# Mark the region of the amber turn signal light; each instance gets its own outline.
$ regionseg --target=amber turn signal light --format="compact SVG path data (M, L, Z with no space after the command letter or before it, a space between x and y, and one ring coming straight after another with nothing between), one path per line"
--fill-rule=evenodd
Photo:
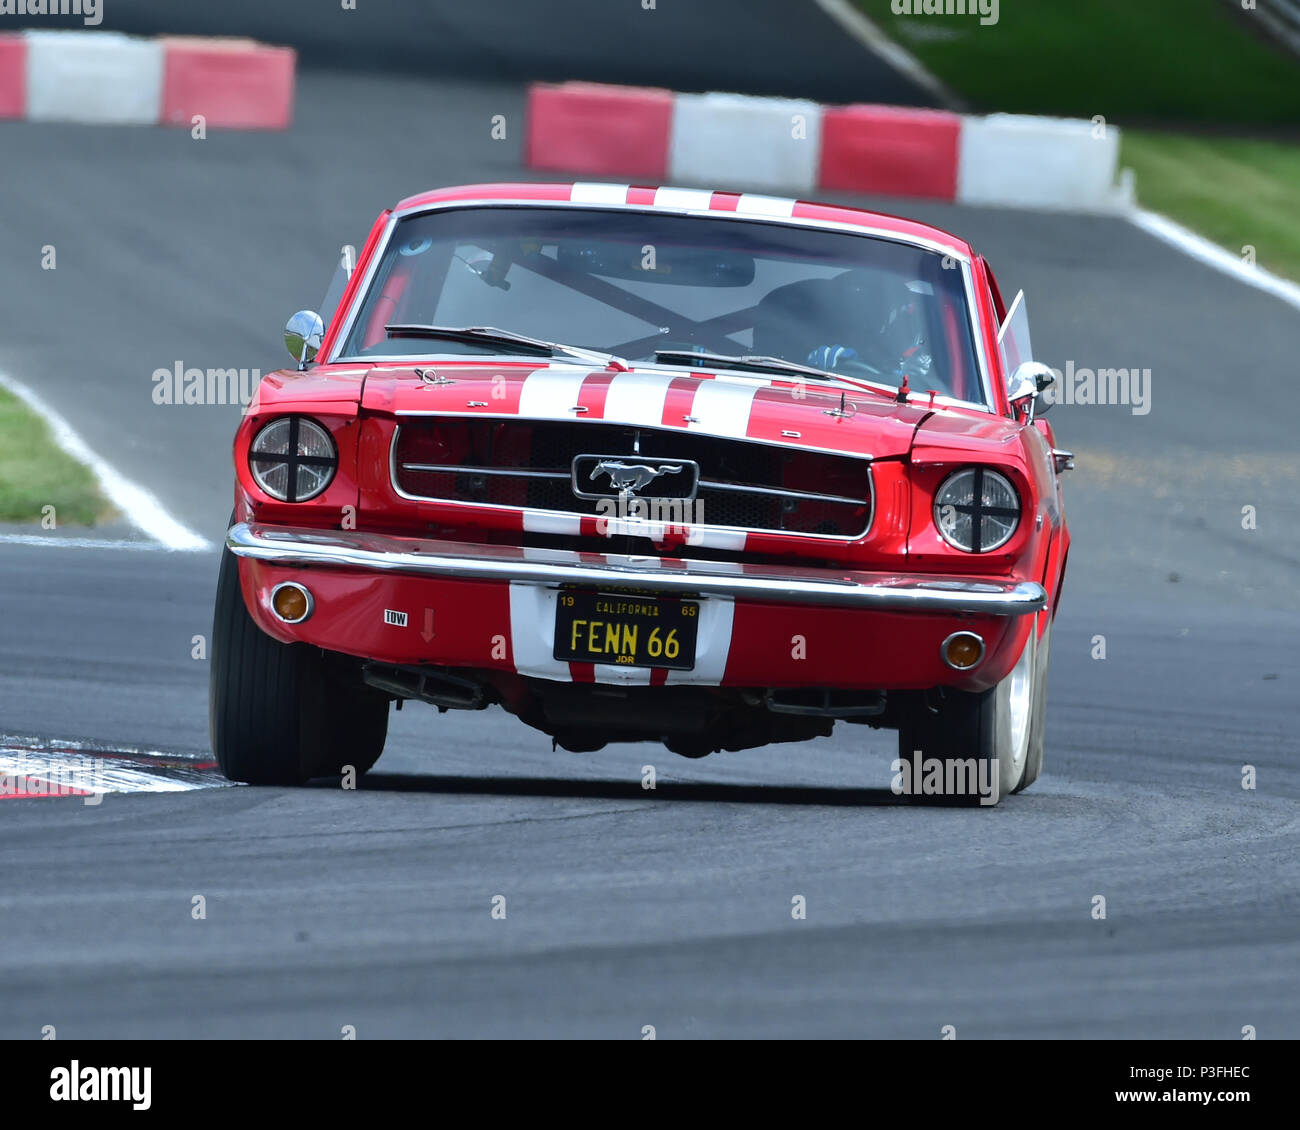
M946 638L941 646L941 654L944 662L951 668L964 671L975 667L983 659L985 652L985 644L981 637L972 632L956 632Z
M309 590L295 582L285 582L275 586L270 595L270 605L273 612L281 621L293 624L300 623L309 618L314 609L314 602Z

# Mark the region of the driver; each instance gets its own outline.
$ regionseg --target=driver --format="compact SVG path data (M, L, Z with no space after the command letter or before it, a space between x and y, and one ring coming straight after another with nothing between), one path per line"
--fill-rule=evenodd
M814 346L807 356L807 362L815 367L857 376L885 378L894 383L921 381L929 377L932 364L932 355L926 336L921 294L912 287L869 270L849 270L832 280L834 291L830 298L834 314L832 323L844 331L837 340ZM887 310L876 327L865 332L858 326L872 325L871 311Z

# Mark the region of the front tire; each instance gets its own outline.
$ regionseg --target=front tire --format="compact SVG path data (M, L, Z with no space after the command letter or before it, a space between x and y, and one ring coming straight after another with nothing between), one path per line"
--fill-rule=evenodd
M1051 625L1049 619L1040 641L1035 626L1013 670L997 685L983 692L974 693L945 689L936 693L911 696L902 704L899 722L899 759L907 765L912 787L904 791L914 803L996 804L1002 797L1024 789L1037 778L1042 768L1047 676ZM918 754L923 765L933 758L942 763L943 787L940 791L921 791L925 778L914 771ZM971 769L978 775L971 781Z
M1030 724L1029 745L1023 774L1012 792L1021 792L1035 781L1041 773L1044 757L1044 742L1048 676L1050 664L1050 645L1053 620L1049 617L1038 644L1035 665L1032 714Z
M234 554L224 550L217 587L210 662L210 739L220 770L230 780L254 784L299 784L313 777L338 775L351 765L359 776L370 769L383 751L388 721L388 697L361 682L359 667L349 659L303 643L284 644L263 633L245 607Z

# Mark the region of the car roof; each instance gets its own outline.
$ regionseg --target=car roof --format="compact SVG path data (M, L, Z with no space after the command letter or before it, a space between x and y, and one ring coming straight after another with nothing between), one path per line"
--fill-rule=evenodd
M733 213L738 219L808 221L809 226L842 225L941 249L967 260L975 255L969 243L937 227L893 215L853 207L758 194L702 189L581 182L522 182L478 184L441 188L408 197L396 205L397 214L411 213L459 202L491 205L550 204L564 203L600 207L628 207L689 212Z

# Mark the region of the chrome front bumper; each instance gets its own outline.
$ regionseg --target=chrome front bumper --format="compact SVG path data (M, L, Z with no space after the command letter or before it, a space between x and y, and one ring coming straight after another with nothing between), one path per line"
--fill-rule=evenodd
M1038 583L746 564L485 545L390 536L354 531L331 531L238 523L227 532L226 545L236 556L275 565L302 568L322 567L385 572L434 578L522 583L553 587L568 584L591 587L640 588L681 595L716 596L759 602L994 616L1021 616L1044 608L1047 594Z

